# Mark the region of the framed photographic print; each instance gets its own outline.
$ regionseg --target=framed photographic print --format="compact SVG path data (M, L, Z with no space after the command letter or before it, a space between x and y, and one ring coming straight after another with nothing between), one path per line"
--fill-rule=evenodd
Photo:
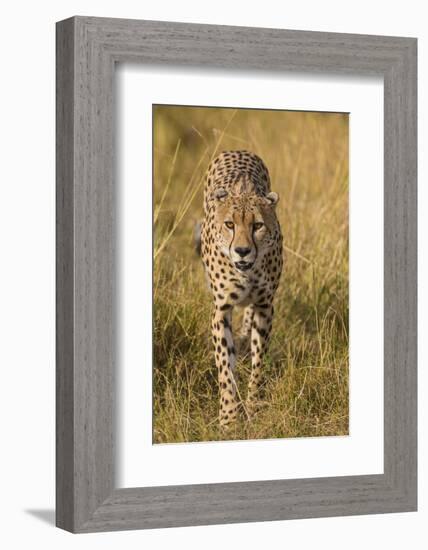
M57 23L57 526L73 532L85 532L407 511L416 510L417 479L416 436L416 39L404 38L79 17Z

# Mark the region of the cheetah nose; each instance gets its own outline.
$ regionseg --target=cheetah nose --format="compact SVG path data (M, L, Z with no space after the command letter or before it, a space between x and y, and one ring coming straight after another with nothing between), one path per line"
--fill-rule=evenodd
M236 246L235 251L240 257L244 257L250 253L251 249L250 247L237 247Z

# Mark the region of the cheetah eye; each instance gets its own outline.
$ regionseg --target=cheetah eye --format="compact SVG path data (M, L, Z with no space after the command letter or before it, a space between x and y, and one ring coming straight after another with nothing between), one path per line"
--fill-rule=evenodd
M229 229L232 230L234 227L234 223L230 221L226 221L225 223L224 221L225 226Z
M262 222L257 222L253 224L253 229L256 231L260 230L264 225L264 223Z

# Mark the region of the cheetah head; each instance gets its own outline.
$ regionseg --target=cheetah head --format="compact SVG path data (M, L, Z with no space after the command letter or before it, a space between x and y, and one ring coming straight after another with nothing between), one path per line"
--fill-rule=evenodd
M265 196L261 196L254 193L247 193L236 195L229 194L225 189L219 188L214 191L214 217L213 228L216 242L222 251L232 262L238 271L243 272L251 270L259 257L261 257L266 250L272 246L279 237L279 227L275 212L275 206L278 201L278 195L272 191Z

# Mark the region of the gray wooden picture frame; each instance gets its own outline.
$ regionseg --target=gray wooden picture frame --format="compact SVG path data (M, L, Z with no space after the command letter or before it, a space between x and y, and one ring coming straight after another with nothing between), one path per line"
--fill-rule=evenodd
M87 532L348 515L414 511L417 506L417 415L416 340L417 206L416 202L417 128L417 41L413 38L359 35L83 17L74 17L57 23L57 366L56 525L71 532ZM114 150L114 70L117 62L198 66L261 71L333 72L342 74L383 76L384 84L384 473L375 475L119 489L114 486L115 450L114 386L115 350L115 213Z

